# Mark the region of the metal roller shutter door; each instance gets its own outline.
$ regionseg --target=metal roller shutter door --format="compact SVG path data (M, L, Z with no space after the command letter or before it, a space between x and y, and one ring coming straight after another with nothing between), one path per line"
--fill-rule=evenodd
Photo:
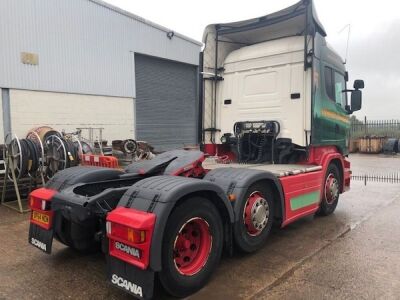
M197 67L190 65L172 61L165 60L143 55L135 54L135 61L136 85L136 132L137 140L143 140L148 142L156 148L156 150L162 151L179 148L185 145L196 143L198 107L197 102Z

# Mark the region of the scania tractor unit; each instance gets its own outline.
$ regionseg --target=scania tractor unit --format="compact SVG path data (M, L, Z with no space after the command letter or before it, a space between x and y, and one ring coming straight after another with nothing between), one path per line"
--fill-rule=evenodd
M103 251L106 258L108 283L138 298L148 299L154 297L154 285L156 280L168 294L177 297L187 297L204 287L217 267L223 253L230 255L235 251L250 253L258 250L267 242L272 226L284 227L300 218L316 214L325 216L333 213L338 203L339 195L349 189L351 173L348 152L349 115L361 108L362 80L354 80L353 89L347 89L348 76L343 60L326 43L324 29L317 17L311 0L303 0L283 10L261 17L244 21L206 26L203 38L204 47L200 57L200 107L199 138L200 150L175 150L162 153L150 160L135 162L124 169L81 166L69 168L54 175L45 186L31 192L29 201L31 209L29 243L47 253L51 253L53 239L81 252Z

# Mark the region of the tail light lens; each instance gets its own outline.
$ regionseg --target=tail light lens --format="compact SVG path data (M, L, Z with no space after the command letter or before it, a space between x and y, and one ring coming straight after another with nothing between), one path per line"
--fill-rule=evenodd
M31 209L42 210L44 211L52 209L51 208L51 203L48 201L38 198L36 198L31 195L30 197L29 204Z
M31 209L31 215L30 222L35 224L47 230L51 229L52 223L53 212L51 210L51 201L53 197L56 193L56 191L44 188L39 189L35 190L29 195L29 205Z
M107 236L109 239L109 254L113 256L138 267L142 269L146 269L149 263L150 250L151 240L156 218L155 214L141 211L130 208L119 207L108 214L106 225Z
M107 222L107 233L108 233L112 236L121 238L125 241L127 241L131 243L138 244L144 243L146 239L146 232L145 230L141 230L135 229L116 223Z

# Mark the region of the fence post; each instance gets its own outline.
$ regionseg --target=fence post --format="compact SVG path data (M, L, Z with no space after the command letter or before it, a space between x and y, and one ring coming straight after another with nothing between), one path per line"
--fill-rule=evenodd
M367 118L365 115L364 120L364 125L365 137L367 134Z

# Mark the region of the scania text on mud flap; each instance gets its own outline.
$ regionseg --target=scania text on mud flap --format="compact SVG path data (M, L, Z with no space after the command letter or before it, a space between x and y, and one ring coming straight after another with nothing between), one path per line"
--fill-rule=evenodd
M35 238L31 237L30 239L30 243L35 246L37 247L45 252L47 252L47 245L44 243L40 241Z
M64 244L79 251L88 252L102 249L107 259L107 277L110 284L138 298L153 298L155 275L165 291L175 297L185 297L194 293L206 285L219 263L223 250L230 254L234 247L246 253L257 251L267 242L273 224L284 227L300 218L314 214L329 215L335 211L341 194L350 188L350 162L346 159L348 152L349 115L361 108L363 80L355 80L352 91L347 88L348 75L342 60L326 43L324 29L317 17L311 0L303 0L287 8L263 17L229 24L213 24L206 27L203 40L204 44L200 62L201 85L199 89L202 118L199 143L202 150L175 150L162 153L150 160L135 162L122 171L98 167L75 167L58 172L43 188L30 194L32 210L29 240L34 246L49 253L53 237ZM350 102L346 97L351 92Z
M143 296L143 294L142 287L135 284L115 274L112 274L111 281L111 283L119 287L124 289L130 293L134 295L142 298Z

